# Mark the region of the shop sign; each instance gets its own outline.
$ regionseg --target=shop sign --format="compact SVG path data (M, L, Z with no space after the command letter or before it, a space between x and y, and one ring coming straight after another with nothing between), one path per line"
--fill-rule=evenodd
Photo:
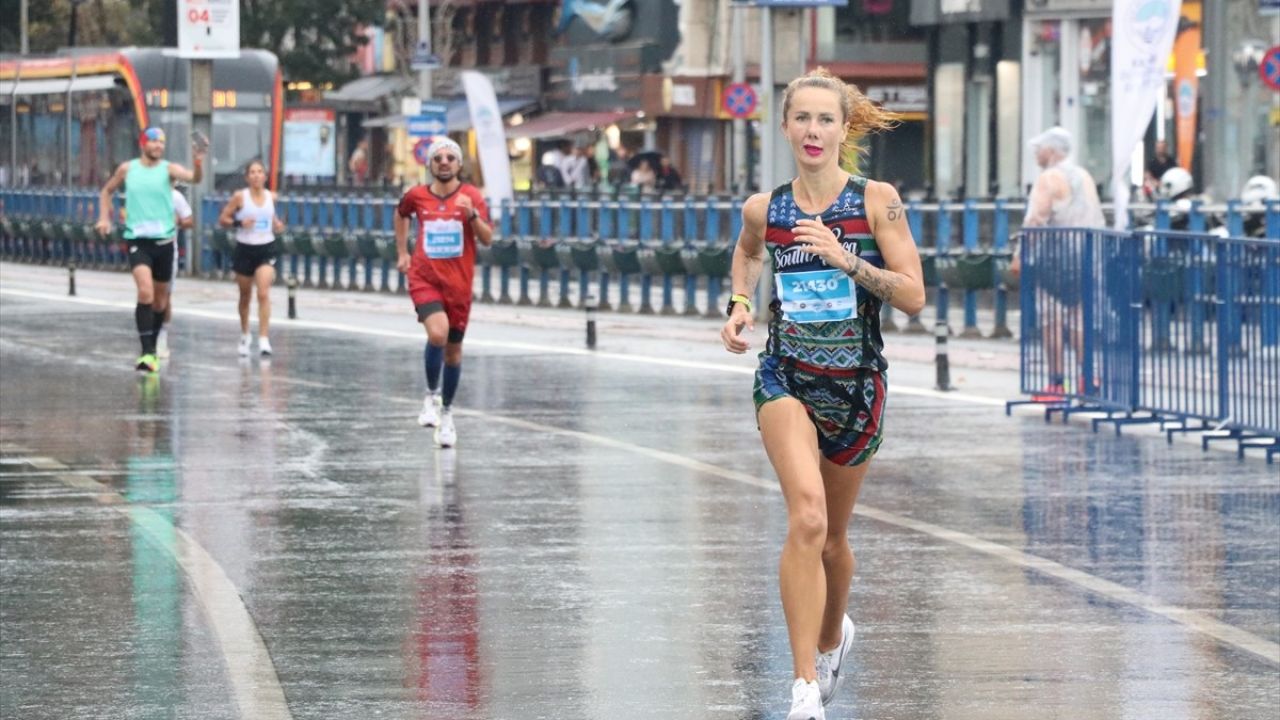
M928 108L928 100L927 89L920 85L874 85L868 87L865 94L869 99L880 104L887 110L895 112L925 112Z
M671 106L684 107L692 107L697 105L697 99L696 88L692 85L676 83L671 83Z
M1087 13L1098 16L1109 16L1112 11L1113 0L1026 0L1025 10L1028 15L1059 15L1065 13Z
M911 0L910 11L910 22L914 25L931 25L943 23L1001 21L1010 18L1010 0Z

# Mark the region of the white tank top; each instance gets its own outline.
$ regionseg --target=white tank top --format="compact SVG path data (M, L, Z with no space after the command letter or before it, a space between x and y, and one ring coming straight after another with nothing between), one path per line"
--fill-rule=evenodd
M264 189L265 205L259 206L253 203L250 189L246 188L241 191L243 193L242 206L235 216L237 223L236 239L238 243L249 245L266 245L274 240L273 228L274 212L274 203L270 191ZM252 228L246 228L238 223L251 218L254 222Z
M1071 194L1066 198L1055 201L1052 205L1052 216L1046 225L1057 227L1072 227L1105 228L1106 224L1095 189L1087 180L1088 176L1085 171L1072 163L1065 160L1055 166L1066 177Z

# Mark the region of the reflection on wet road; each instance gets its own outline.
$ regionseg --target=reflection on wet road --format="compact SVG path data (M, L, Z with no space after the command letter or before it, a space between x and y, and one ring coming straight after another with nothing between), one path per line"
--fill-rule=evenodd
M481 345L468 350L456 450L440 451L414 422L421 382L419 341L280 326L273 361L237 361L233 324L183 316L174 329L174 358L155 382L129 370L130 318L121 309L0 295L0 688L0 717L591 718L784 717L790 664L776 585L776 556L785 527L781 501L752 425L749 375ZM999 408L902 393L893 397L887 445L874 466L852 534L859 560L851 607L859 628L852 675L828 713L830 718L1275 718L1280 688L1280 480L1264 464L1141 438L1117 438L1000 414ZM511 328L510 342L548 345L536 329Z

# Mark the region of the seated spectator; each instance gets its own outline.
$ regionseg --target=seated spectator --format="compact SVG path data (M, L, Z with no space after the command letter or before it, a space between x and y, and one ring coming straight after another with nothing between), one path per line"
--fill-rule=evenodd
M667 191L675 191L683 189L683 182L680 173L675 169L671 163L670 158L664 155L660 161L660 166L657 176L656 186L658 190Z

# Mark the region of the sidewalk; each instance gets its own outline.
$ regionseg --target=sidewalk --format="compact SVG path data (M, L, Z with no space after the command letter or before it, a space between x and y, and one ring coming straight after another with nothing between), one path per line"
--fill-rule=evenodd
M677 315L647 315L602 311L597 313L598 351L631 353L740 367L746 372L755 367L755 349L740 357L725 352L719 340L722 319ZM492 343L515 342L550 348L585 348L586 312L580 308L564 309L474 302L467 337L469 347L480 348ZM420 334L408 295L357 290L298 288L296 302L299 321L348 325L412 336ZM1018 397L1019 346L1014 339L969 339L950 337L948 346L952 385L959 391L1002 401ZM932 334L911 334L899 331L884 334L893 384L922 388L934 388L936 344ZM233 281L179 277L174 288L174 333L181 333L182 315L193 311L235 321L237 290ZM65 268L0 262L0 288L65 296L68 288L68 274ZM76 270L77 298L133 305L134 290L129 277L118 271ZM273 333L287 328L287 289L280 282L272 287ZM953 293L951 320L953 332L959 332L962 314ZM759 324L752 336L753 348L762 347L768 330ZM988 328L992 325L990 312L981 313L979 327ZM922 320L932 329L933 307L922 312ZM899 326L906 327L905 315L894 313ZM476 296L480 296L480 281L477 277ZM256 305L251 318L256 327Z

